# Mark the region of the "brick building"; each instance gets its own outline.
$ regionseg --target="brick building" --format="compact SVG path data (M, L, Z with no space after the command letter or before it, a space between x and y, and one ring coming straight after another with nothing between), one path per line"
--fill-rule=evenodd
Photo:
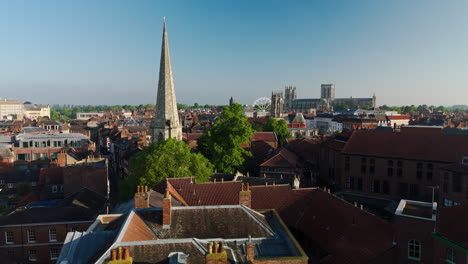
M442 167L444 169L443 176L450 169L446 166L461 163L464 157L468 157L468 135L443 134L431 131L427 132L412 129L406 130L402 128L402 132L370 131L355 131L346 144L342 152L341 166L342 172L341 190L345 192L363 196L390 199L408 198L414 200L431 201L433 192L431 187L444 185L441 176ZM467 199L468 189L463 189L467 180L463 178L461 174L448 172L448 177L454 180L460 195L456 197ZM437 190L435 190L435 196L437 201ZM443 204L443 201L439 200L439 204Z
M7 256L10 261L15 261L21 263L32 261L40 263L55 263L57 259L66 236L67 232L74 231L84 231L91 225L96 216L95 212L86 208L76 207L68 208L64 206L59 208L32 208L17 211L7 216L0 217L0 248L0 254Z

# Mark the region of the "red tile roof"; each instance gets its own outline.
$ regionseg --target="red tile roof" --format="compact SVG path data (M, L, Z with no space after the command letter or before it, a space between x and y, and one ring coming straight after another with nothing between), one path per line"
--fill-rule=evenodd
M276 134L273 132L255 132L251 141L265 141L276 142L277 140Z
M438 213L436 227L436 233L457 244L465 248L468 248L468 204L462 204L462 205L447 207L442 207L438 208Z
M268 167L295 168L303 166L300 164L298 156L294 153L284 148L280 151L280 152L260 165L262 167Z
M410 116L408 115L401 115L395 116L391 115L387 117L391 120L409 120L410 118Z
M459 163L464 156L468 156L468 135L443 134L423 133L409 133L397 132L375 131L355 131L348 141L343 151L346 154L355 154L371 156L387 157L434 161L443 162L454 162Z

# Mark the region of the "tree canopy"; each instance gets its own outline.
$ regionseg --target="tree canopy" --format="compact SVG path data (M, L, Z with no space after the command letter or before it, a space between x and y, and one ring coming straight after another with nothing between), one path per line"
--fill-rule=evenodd
M291 138L291 135L288 129L288 126L285 120L282 119L278 120L274 118L270 118L265 126L264 131L269 132L275 132L276 135L278 139L278 143L280 146L286 142L286 139Z
M234 173L238 170L244 171L245 167L245 161L253 155L249 152L241 147L241 143L249 143L250 139L253 135L253 130L250 124L246 122L247 118L243 113L243 107L239 104L235 103L225 108L211 129L201 136L198 141L198 150L213 163L217 171L227 173Z
M140 185L153 186L167 178L186 177L195 177L198 182L206 182L213 173L214 169L213 165L202 155L198 153L193 153L185 142L172 138L167 140L152 144L132 156L129 163L129 177L121 181L120 188L121 200L125 200L132 197L136 186Z

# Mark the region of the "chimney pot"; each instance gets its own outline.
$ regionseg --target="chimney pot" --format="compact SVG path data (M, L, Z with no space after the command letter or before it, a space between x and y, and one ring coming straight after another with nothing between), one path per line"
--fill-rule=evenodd
M361 211L362 210L364 209L363 204L360 205L360 206Z
M223 253L224 251L224 241L220 241L219 252L219 253Z
M122 260L122 247L119 247L118 249L118 253L117 256L118 254L117 258L118 260Z
M211 241L208 245L208 253L211 254L213 253L213 244Z
M213 253L218 253L218 242L214 242L214 246Z
M354 206L357 207L357 202L354 202Z
M124 255L123 253L124 257L123 259L126 260L130 259L130 256L129 249L127 248L122 249L124 250Z
M111 252L111 259L112 261L116 260L117 255L116 250L117 249L112 249Z

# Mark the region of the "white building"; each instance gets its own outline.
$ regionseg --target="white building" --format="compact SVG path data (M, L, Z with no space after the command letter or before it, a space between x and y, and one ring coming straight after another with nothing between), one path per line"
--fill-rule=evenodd
M4 100L0 100L0 119L3 120L23 119L24 111L24 106L22 102L14 100L10 100L2 99Z
M50 119L50 106L46 105L26 104L24 104L24 116L32 120L36 120L40 117L46 117Z
M79 112L81 113L77 113L77 119L80 120L87 120L93 117L101 117L105 114L102 112L89 112L87 113L83 112Z

